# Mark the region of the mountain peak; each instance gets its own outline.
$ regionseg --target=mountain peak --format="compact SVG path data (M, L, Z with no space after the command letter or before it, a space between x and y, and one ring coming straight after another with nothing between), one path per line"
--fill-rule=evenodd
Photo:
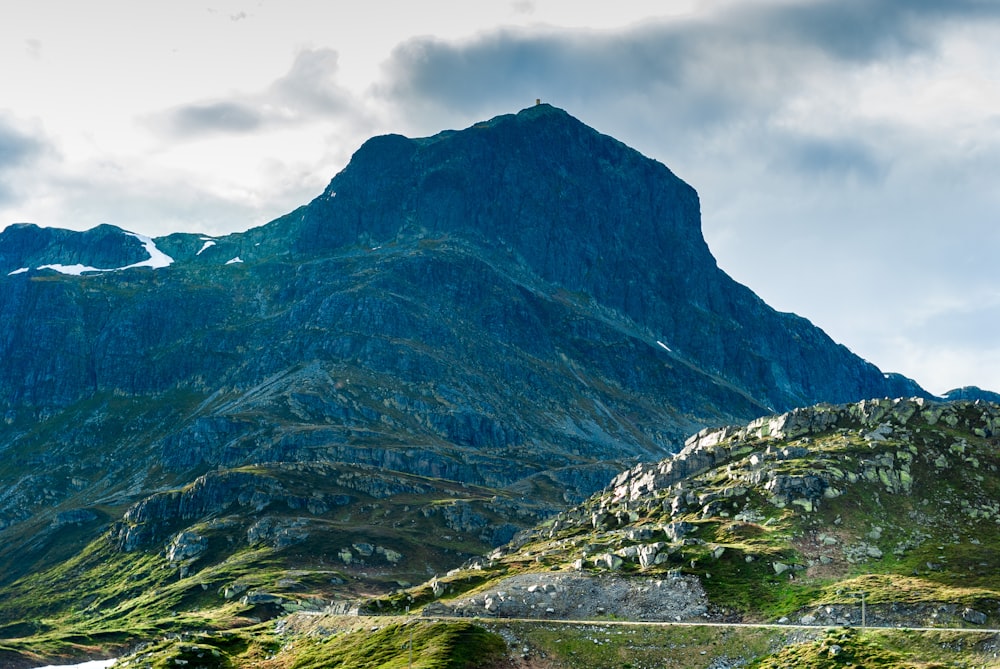
M497 262L515 262L519 272L550 287L584 295L635 323L654 342L748 391L752 397L777 411L817 401L851 401L862 397L890 395L901 385L835 343L805 319L777 313L719 269L702 235L698 193L661 163L592 128L555 106L540 104L460 129L416 139L391 134L368 140L315 201L281 221L293 227L297 252L309 256L353 248L372 248L427 239L461 240ZM836 374L806 372L802 360L815 357Z
M538 104L515 114L502 115L459 131L446 131L428 138L410 139L391 134L368 140L302 215L302 250L395 242L404 238L436 236L461 237L516 256L543 279L603 296L619 282L667 285L700 267L715 265L701 234L697 192L660 164L589 127L558 108Z

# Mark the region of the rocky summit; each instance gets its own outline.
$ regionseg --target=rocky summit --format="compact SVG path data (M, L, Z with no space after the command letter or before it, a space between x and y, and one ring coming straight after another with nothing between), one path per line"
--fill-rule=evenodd
M660 461L702 428L743 422L819 402L854 402L868 397L929 396L913 382L863 361L800 316L776 312L718 268L701 234L698 194L667 168L547 104L417 140L396 135L371 138L314 201L266 225L222 237L180 233L154 239L107 224L82 233L14 224L0 232L0 451L0 637L55 640L41 655L73 654L75 634L104 634L108 644L149 637L149 632L232 625L363 593L389 592L451 569L599 491L620 471Z

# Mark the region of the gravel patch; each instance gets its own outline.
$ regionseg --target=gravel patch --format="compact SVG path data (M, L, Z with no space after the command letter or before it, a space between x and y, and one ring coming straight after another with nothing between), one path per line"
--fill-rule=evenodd
M503 580L488 590L447 601L434 602L424 607L423 616L443 615L477 617L560 619L591 619L604 616L631 620L680 621L703 617L707 611L707 597L697 577L681 575L663 578L626 578L609 574L598 575L537 573L517 575Z

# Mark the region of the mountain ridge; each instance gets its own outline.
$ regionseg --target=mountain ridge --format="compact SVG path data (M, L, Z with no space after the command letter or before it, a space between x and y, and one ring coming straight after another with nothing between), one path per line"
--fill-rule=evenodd
M461 236L509 267L519 268L553 287L582 292L645 328L653 340L692 359L701 368L735 382L770 409L781 410L818 401L839 401L875 396L927 395L913 381L895 376L887 379L875 366L858 358L799 316L775 312L752 293L719 270L700 233L697 194L666 167L585 126L565 112L544 104L464 129L412 140L395 134L369 139L314 202L264 226L218 239L181 233L157 240L167 254L187 262L252 261L269 257L309 258L334 250L362 250L435 236ZM829 374L806 374L811 362L802 355L839 370L831 383ZM771 324L765 337L758 332L761 323ZM527 174L514 189L505 184Z

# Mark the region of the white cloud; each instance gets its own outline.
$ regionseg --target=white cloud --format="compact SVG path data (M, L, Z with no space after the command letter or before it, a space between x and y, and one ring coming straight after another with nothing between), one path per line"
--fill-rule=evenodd
M26 129L23 123L0 110L0 205L21 199L23 195L19 182L23 171L35 163L49 148L47 140L41 137L38 129Z
M298 53L289 71L262 90L248 93L235 93L227 97L182 104L150 115L148 122L151 127L173 141L190 140L217 133L244 134L267 132L284 126L321 121L339 116L349 119L359 116L358 101L337 82L338 56L336 51L328 49L305 49Z

